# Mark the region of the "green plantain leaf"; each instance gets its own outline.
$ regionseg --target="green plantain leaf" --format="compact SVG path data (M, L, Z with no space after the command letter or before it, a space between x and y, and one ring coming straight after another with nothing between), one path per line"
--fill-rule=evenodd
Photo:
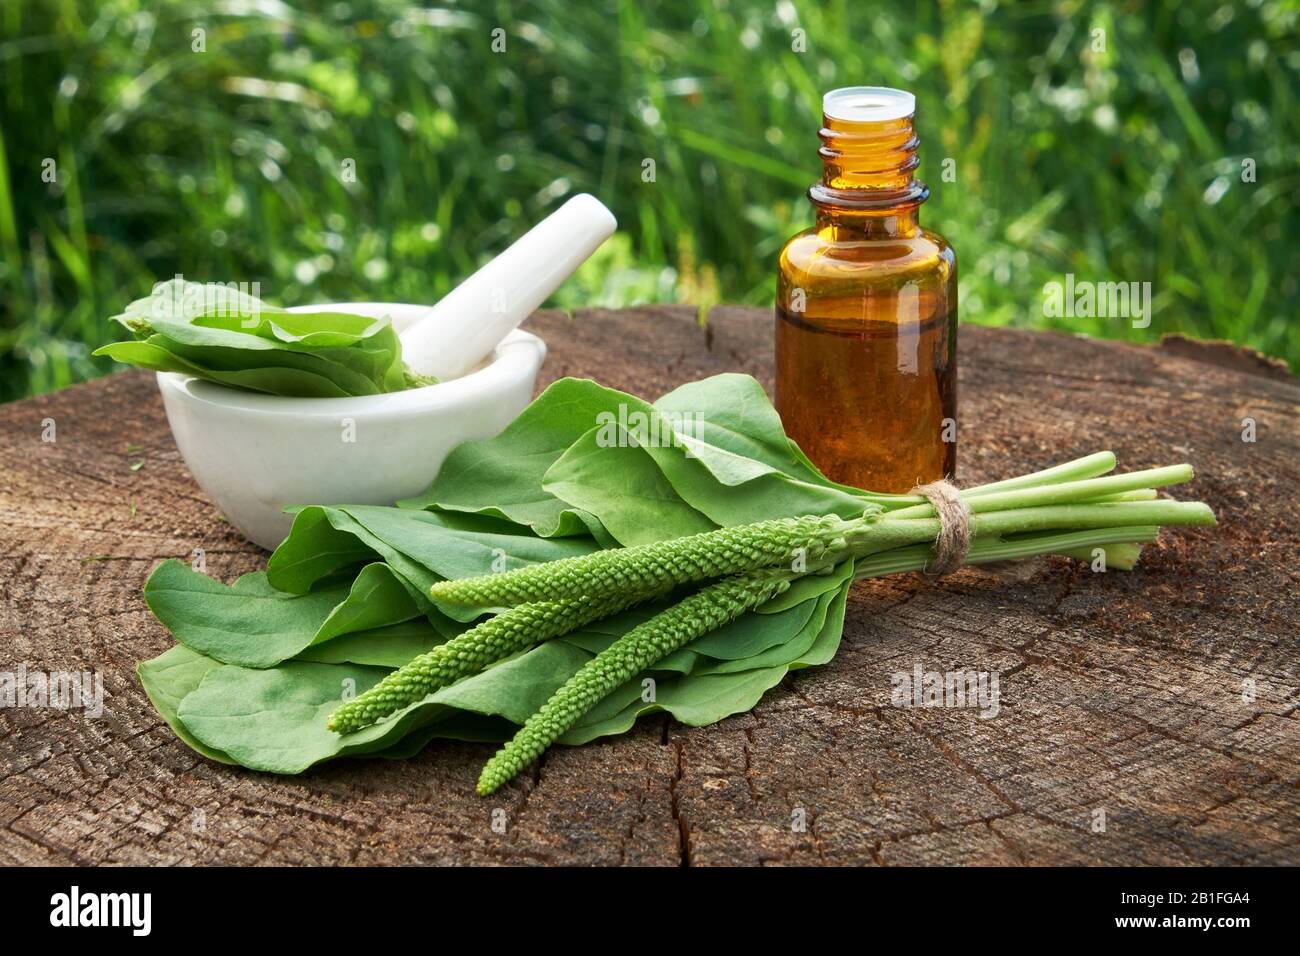
M668 393L653 403L656 410L691 427L674 429L684 438L701 442L707 454L716 449L720 462L739 457L781 472L795 479L824 484L825 478L793 446L785 434L779 417L762 387L752 376L736 373L724 373L686 384Z
M600 548L590 536L543 539L514 526L475 515L463 515L374 506L349 506L341 508L374 536L443 579L468 577L509 570L540 562L585 555Z
M132 302L122 314L113 317L141 341L113 343L95 352L140 367L193 375L225 385L273 394L306 397L342 397L395 391L426 382L410 379L401 359L401 345L389 319L333 311L289 312L270 306L245 293L216 283L204 285L175 280L157 285L152 295Z
M331 382L346 395L373 395L385 391L380 381L391 364L391 353L378 353L355 349L321 350L340 355L352 354L368 358L369 362L335 361L322 354L275 349L263 351L224 347L194 347L169 339L166 335L156 334L146 340L203 370L206 377L260 369L291 369L321 377Z
M324 663L346 663L397 668L448 639L421 617L396 624L348 633L324 642L311 645L296 655L294 659Z
M372 533L344 509L319 506L309 506L299 510L290 534L273 553L268 563L268 580L274 585L300 594L350 564L350 556L360 550L380 557L406 587L412 600L429 614L431 622L438 628L441 616L433 607L427 591L440 577ZM342 536L352 537L354 545L343 544ZM293 534L300 524L304 530L301 536ZM313 552L317 546L324 548L320 555Z
M675 442L660 442L646 449L682 499L716 523L725 526L794 515L835 513L847 518L861 515L872 503L860 493L850 494L824 483L820 476L809 472L789 450L789 442L779 430L779 418L758 383L746 375L721 375L682 387L647 411L652 415L680 413L684 404L698 399L703 406L713 393L726 389L736 396L736 404L701 408L688 419L669 420L659 428L674 428ZM753 429L752 435L740 430Z
M626 445L603 446L603 427L594 427L578 439L545 474L543 487L560 498L594 515L616 540L624 546L635 546L716 529L717 525L684 501L644 448Z
M591 513L624 545L642 544L724 526L794 515L834 513L853 518L876 506L868 495L850 494L826 483L802 464L779 429L779 420L758 383L746 375L723 375L678 389L654 405L626 396L621 418L590 429L545 473L545 489ZM738 395L738 406L730 407L720 396L728 392ZM725 443L721 446L710 443L704 436Z
M335 607L313 636L308 646L318 644L350 632L379 628L407 621L421 616L421 609L414 601L405 585L387 564L375 563L364 567L353 583L347 597Z
M390 567L380 562L366 566L349 587L330 587L304 595L290 595L272 588L263 572L248 573L228 587L173 559L160 565L146 582L145 597L152 611L182 644L222 662L257 668L272 667L311 646L352 631L374 629L420 617L421 611Z
M346 397L350 394L334 382L322 375L300 369L283 367L255 368L231 371L217 370L198 365L173 353L159 343L162 337L154 336L150 340L112 343L95 350L94 355L104 355L123 363L157 371L176 372L201 378L223 385L271 394L305 397L333 398Z
M499 716L520 725L544 704L557 689L594 655L561 641L550 641L440 690L427 699L438 703L479 714Z
M511 425L493 439L463 443L449 454L432 485L421 495L399 502L399 507L420 509L431 508L493 515L528 527L541 537L559 537L592 533L600 537L591 518L542 488L542 479L549 467L582 435L595 425L599 413L613 411L630 397L587 380L563 379L550 385Z
M731 673L792 663L812 647L826 619L827 611L834 597L834 593L827 593L815 600L806 602L795 610L807 608L808 612L801 627L785 641L774 644L750 654L703 662L691 673L699 675ZM761 615L749 615L760 620L765 620Z
M330 518L330 509L318 506L310 506L299 510L295 515L290 532L268 559L267 579L277 589L296 594L306 594L317 581L346 567L373 559L377 552L366 544L356 535L335 527Z
M226 664L210 670L198 686L181 700L176 714L192 736L206 746L223 752L247 768L294 775L323 760L342 755L371 754L397 742L408 732L438 717L439 709L433 704L416 704L389 720L343 737L328 730L325 721L347 692L361 693L382 678L387 669L357 665L288 661L273 669L252 669Z
M221 751L207 746L195 738L177 717L177 709L181 701L198 686L207 673L223 664L194 651L182 644L177 644L158 657L139 663L137 673L148 698L169 726L188 746L207 757L221 763L234 764L238 761Z
M851 498L879 503L912 504L922 500L916 496L879 494L830 481L784 433L780 418L760 384L750 376L734 373L724 373L684 385L655 401L655 407L668 415L686 419L696 428L685 430L682 437L687 450L697 455L720 479L729 469L729 461L722 455L740 456L768 466L796 481L817 485L843 493Z
M220 661L266 668L289 658L311 644L321 625L348 595L347 587L334 587L302 596L286 595L270 586L263 571L245 574L229 587L197 572L174 558L159 565L145 584L145 598L151 610L183 645Z
M665 710L681 723L691 726L704 726L753 708L765 692L780 683L789 669L785 665L729 674L685 677L659 682L655 690L656 698L652 703L641 700L639 686L634 701L615 714L604 716L603 709L594 709L590 713L604 718L593 722L581 721L559 739L560 743L571 745L581 744L602 736L623 733L630 729L641 716ZM627 685L615 694L626 698L632 688Z
M361 693L382 678L385 668L291 660L273 669L254 669L222 664L208 672L198 687L181 700L177 715L189 734L202 745L225 753L246 767L280 773L297 773L318 762L338 756L374 753L395 743L404 733L452 713L450 708L488 716L499 716L518 724L545 702L591 655L561 642L550 642L443 689L385 721L343 737L326 729L326 719L341 703L345 693Z
M162 324L191 326L200 330L228 331L276 342L316 346L345 346L367 341L390 327L390 320L328 310L291 312L270 305L236 287L221 283L197 283L174 279L154 285L151 295L132 301L122 313L112 317L135 334L148 334L148 330Z
M848 562L843 583L835 593L827 611L826 617L816 640L810 649L789 665L792 670L827 664L833 659L842 638L848 593L852 582L852 563Z
M658 706L687 726L704 726L752 709L765 692L779 684L787 672L785 665L736 673L684 678L666 683L658 695Z

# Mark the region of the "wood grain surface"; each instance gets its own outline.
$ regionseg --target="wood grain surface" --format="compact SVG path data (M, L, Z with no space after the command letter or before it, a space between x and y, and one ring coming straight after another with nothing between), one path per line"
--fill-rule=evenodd
M264 565L266 555L225 525L178 457L151 374L131 371L0 409L0 670L94 670L104 676L105 710L0 709L0 863L173 863L1010 864L1300 863L1300 718L1296 718L1300 586L1300 384L1283 371L1233 349L1179 340L1162 349L1019 331L964 327L961 333L959 481L995 480L1110 447L1128 469L1190 460L1199 477L1175 496L1203 498L1220 514L1219 528L1166 531L1132 573L1101 573L1059 558L988 570L966 569L936 583L911 574L855 586L837 659L789 678L752 711L707 728L686 728L658 715L618 738L577 748L555 748L536 769L485 801L473 789L487 746L436 741L410 761L341 760L288 779L215 764L187 749L155 714L133 674L136 664L173 644L142 602L141 585L157 562L204 548L209 573L225 582ZM539 313L528 323L552 348L539 385L574 374L654 398L679 383L721 371L747 371L771 388L771 314L725 306L701 326L689 308ZM1001 709L991 720L970 709L891 707L891 674L922 669L997 672ZM1241 440L1245 418L1257 423L1256 442ZM55 421L57 441L42 442L44 420Z

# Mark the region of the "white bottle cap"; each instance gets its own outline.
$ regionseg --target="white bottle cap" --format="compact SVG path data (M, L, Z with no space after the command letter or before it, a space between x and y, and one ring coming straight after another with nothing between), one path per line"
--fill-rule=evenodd
M882 122L905 118L915 113L915 95L902 90L884 87L859 86L836 89L826 93L823 98L823 112L829 118L852 122Z

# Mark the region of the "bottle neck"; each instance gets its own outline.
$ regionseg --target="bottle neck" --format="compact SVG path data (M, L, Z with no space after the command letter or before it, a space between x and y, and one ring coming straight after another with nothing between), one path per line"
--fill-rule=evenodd
M917 153L919 142L914 130L912 115L882 120L851 120L824 113L819 153L823 164L823 180L809 189L809 198L817 210L817 228L842 231L842 238L867 238L909 236L919 231L919 206L929 196L929 189L912 175L919 164Z
M862 211L831 205L823 205L814 200L814 204L817 208L815 227L818 232L831 232L835 241L847 241L873 239L907 238L916 235L920 230L918 206L890 211Z

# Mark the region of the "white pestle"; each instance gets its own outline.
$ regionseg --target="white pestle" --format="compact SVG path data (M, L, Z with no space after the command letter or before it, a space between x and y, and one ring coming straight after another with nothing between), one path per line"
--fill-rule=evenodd
M588 194L578 194L548 216L449 293L400 335L404 362L417 373L435 376L444 381L464 375L480 364L507 335L529 316L616 230L616 218L599 200Z

